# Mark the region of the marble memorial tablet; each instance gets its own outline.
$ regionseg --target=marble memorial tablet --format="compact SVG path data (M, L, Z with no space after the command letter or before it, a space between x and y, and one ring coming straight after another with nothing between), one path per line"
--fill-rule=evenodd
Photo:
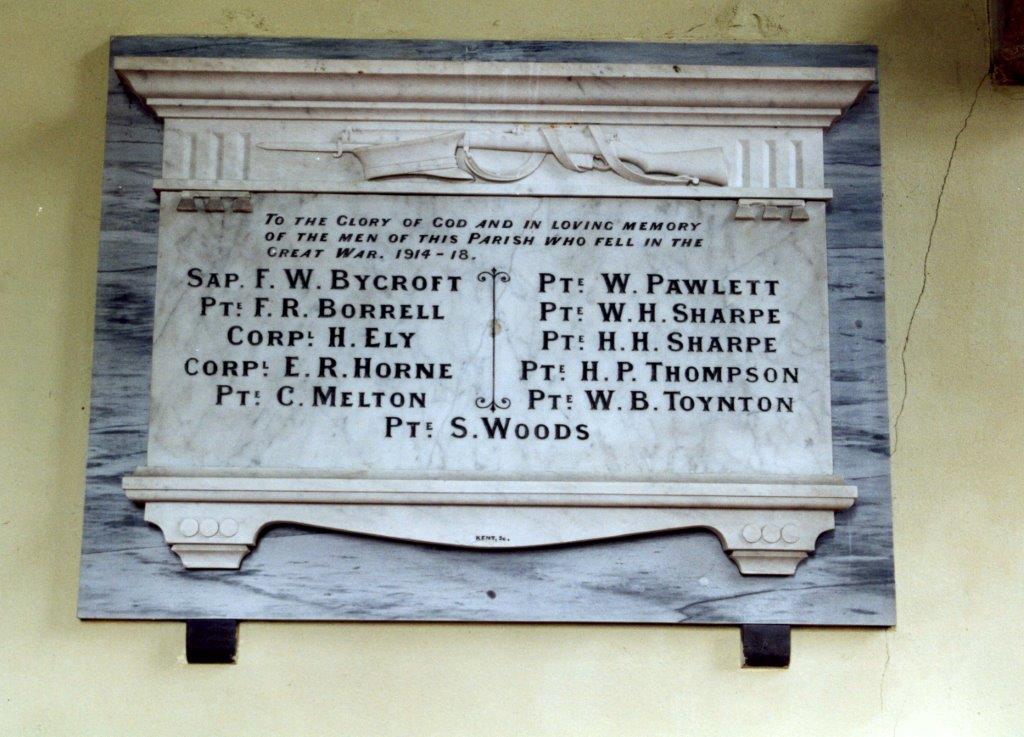
M790 576L858 497L857 486L835 472L827 219L832 192L824 178L824 137L875 80L871 67L121 56L112 61L121 82L162 124L162 173L152 181L159 205L146 451L137 468L123 475L123 489L188 569L241 569L267 529L279 523L374 537L398 545L425 543L492 558L530 549L580 551L605 540L687 529L710 532L745 577Z

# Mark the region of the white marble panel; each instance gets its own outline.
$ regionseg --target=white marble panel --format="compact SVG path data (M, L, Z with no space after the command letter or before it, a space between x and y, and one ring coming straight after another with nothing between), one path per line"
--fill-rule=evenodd
M115 59L121 79L166 121L159 249L147 466L124 482L188 567L236 566L265 524L283 520L449 544L521 547L668 529L651 508L674 509L669 527L710 527L745 573L788 574L857 493L832 474L827 291L822 132L863 94L874 75L871 69L587 64L522 64L147 58ZM443 527L422 504L467 507ZM217 522L225 502L247 509L243 536L233 516ZM620 508L581 524L566 509ZM504 533L480 532L482 518Z
M255 195L252 213L177 212L178 196L166 194L162 205L148 464L165 467L330 469L344 475L478 476L656 480L686 475L825 475L832 473L823 203L809 203L809 221L734 220L736 204L724 201L347 195ZM249 376L231 377L232 364L252 361ZM544 245L548 239L569 237L574 245ZM300 275L309 275L309 286L288 287ZM372 224L339 226L339 218ZM267 225L279 213L286 225ZM614 279L628 278L617 295Z

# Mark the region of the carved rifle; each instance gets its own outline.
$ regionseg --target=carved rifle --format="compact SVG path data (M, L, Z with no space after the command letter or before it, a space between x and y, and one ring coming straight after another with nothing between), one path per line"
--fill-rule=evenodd
M463 180L480 179L503 182L519 180L533 173L550 153L563 167L575 172L609 170L632 182L647 184L728 185L728 175L724 152L720 147L684 151L649 152L634 148L605 133L598 125L543 127L506 132L473 130L452 132L411 139L401 139L396 131L347 132L333 143L262 142L258 147L269 150L331 153L337 158L349 152L359 159L366 179L414 175ZM497 170L480 164L473 153L477 150L529 153L526 161L508 170Z

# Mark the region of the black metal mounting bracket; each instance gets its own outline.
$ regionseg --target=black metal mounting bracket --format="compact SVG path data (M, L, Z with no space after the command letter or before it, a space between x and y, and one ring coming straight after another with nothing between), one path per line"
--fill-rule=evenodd
M742 624L741 629L741 637L744 667L759 667L786 668L790 665L791 645L791 626L775 624Z
M236 661L239 621L227 619L195 619L186 621L186 661L191 664L232 664ZM791 626L775 624L745 624L740 627L744 667L761 667L784 668L789 667L791 652Z
M186 661L191 664L232 664L236 661L239 621L231 619L186 619Z

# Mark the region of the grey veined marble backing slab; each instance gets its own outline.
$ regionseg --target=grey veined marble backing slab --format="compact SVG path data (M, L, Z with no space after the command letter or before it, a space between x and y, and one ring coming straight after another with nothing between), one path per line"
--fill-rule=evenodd
M239 571L188 571L120 488L120 477L145 463L159 207L151 182L160 175L161 124L142 109L111 72L98 283L93 384L79 609L82 618L180 619L197 617L253 619L515 621L672 623L769 623L882 626L894 623L894 601L886 385L877 86L825 136L825 183L836 191L827 219L834 472L860 490L856 506L837 515L836 530L821 537L815 554L791 578L742 577L710 533L690 531L528 551L462 550L281 526L265 535ZM499 60L822 66L875 66L872 47L524 42L414 42L136 37L112 40L111 55Z

